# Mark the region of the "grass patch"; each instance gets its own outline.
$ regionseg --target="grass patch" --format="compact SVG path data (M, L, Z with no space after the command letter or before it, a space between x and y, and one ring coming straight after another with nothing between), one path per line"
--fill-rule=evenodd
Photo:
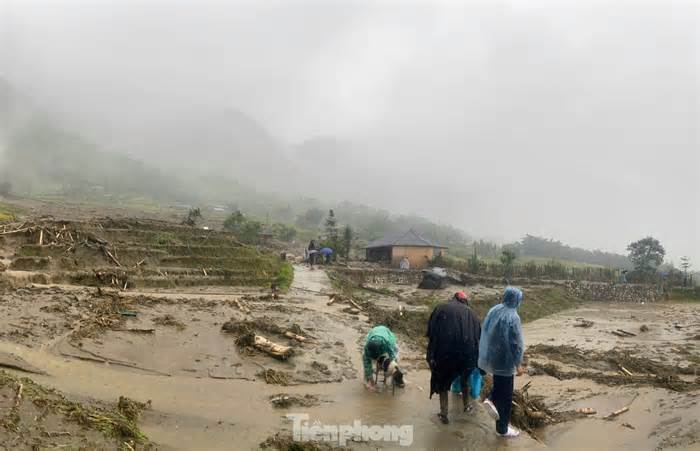
M294 277L294 272L293 268L291 264L287 262L283 262L278 270L274 281L278 288L283 291L287 291L291 285L293 281Z
M673 288L671 291L670 300L676 302L700 302L700 287L694 287L692 288Z
M334 287L341 295L350 297L363 306L371 320L372 326L384 325L408 340L420 346L427 345L426 333L428 321L431 313L436 306L448 300L434 294L421 294L404 300L407 304L426 307L425 311L405 311L400 316L397 310L389 310L378 307L371 301L372 293L368 292L349 280L334 272L329 271L329 276ZM524 300L518 312L523 323L532 321L566 310L574 308L581 304L582 300L569 295L563 287L537 287L524 290ZM501 302L501 294L484 297L476 297L470 301L470 306L482 322L490 309Z
M20 212L19 209L11 205L4 203L0 203L0 222L5 222L16 221L17 217Z

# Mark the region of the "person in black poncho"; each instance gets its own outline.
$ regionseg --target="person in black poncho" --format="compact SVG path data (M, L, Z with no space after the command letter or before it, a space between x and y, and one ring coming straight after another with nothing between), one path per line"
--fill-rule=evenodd
M469 386L467 380L473 369L477 367L481 327L479 319L469 307L467 297L464 292L457 292L449 301L436 307L430 316L427 334L429 341L426 355L426 359L431 369L430 398L435 393L439 393L440 401L440 420L445 424L449 423L448 414L448 392L452 382L457 376L461 379L464 408L467 411L469 400Z

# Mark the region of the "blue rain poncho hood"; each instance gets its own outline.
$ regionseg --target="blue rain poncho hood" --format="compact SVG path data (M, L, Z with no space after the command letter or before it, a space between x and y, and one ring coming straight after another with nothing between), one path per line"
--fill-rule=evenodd
M524 343L520 319L517 310L522 301L523 295L520 289L513 287L507 287L504 293L502 303L491 308L483 322L479 348L479 356L478 367L491 374L508 377L514 375L518 366L522 361L524 350Z

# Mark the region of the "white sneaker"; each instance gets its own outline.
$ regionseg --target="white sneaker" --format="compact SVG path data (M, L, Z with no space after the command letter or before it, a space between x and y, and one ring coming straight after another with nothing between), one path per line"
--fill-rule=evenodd
M485 407L488 414L495 420L499 420L500 417L496 407L491 400L487 398L483 403Z
M513 437L517 437L520 435L520 431L510 425L509 424L507 432L504 434L499 434L501 433L497 434L502 437L508 437L506 438Z

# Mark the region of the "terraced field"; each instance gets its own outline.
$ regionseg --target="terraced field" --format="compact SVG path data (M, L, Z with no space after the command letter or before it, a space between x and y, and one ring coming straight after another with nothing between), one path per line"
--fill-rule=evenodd
M14 252L4 256L4 263L9 269L8 276L36 283L70 284L92 286L112 285L121 288L163 288L185 286L246 286L269 287L273 285L283 288L289 285L289 268L278 257L260 252L256 248L240 244L230 233L202 229L153 220L114 220L107 218L88 222L40 221L18 225L16 229L6 230L2 236L4 250Z

